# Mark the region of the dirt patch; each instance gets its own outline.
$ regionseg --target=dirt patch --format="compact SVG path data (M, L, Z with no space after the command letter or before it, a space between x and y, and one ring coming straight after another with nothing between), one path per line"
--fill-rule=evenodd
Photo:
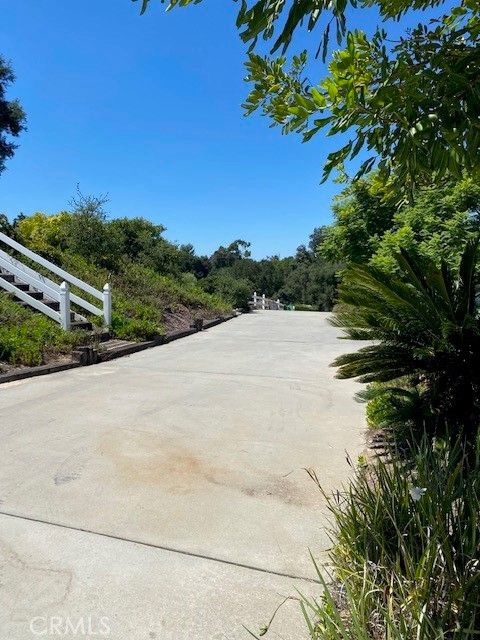
M243 470L229 468L200 457L193 452L155 434L133 430L122 429L109 432L103 436L98 450L101 456L109 459L113 466L115 475L119 482L129 486L137 484L155 486L164 491L175 494L191 494L208 489L209 485L230 489L256 499L273 499L288 505L303 507L314 503L315 493L309 486L306 490L290 479L248 466Z
M105 435L99 448L101 455L109 458L113 465L117 476L125 484L146 484L155 485L173 493L186 493L195 491L199 485L208 483L215 484L224 484L229 473L227 469L210 465L196 457L189 451L178 447L153 434L139 431L122 429Z
M247 486L241 487L241 492L248 496L262 498L267 498L271 497L289 505L300 506L305 506L311 502L309 501L292 481L282 477L270 475L260 482Z
M192 309L180 304L176 304L165 308L163 319L167 332L185 329L189 328L195 319L200 318L204 320L210 320L219 316L218 310L198 309Z

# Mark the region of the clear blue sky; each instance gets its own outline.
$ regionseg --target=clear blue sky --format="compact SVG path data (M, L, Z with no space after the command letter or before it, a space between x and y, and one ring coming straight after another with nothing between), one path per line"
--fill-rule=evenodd
M0 53L12 62L18 79L9 96L20 98L28 117L28 131L21 136L19 149L0 178L0 210L11 216L40 210L51 213L65 209L78 181L83 193L108 193L110 216L142 216L166 226L169 240L193 244L199 253L207 253L239 237L251 241L254 257L291 254L299 244L306 242L313 227L330 222L330 202L340 186L331 183L320 185L322 162L329 150L339 147L339 140L320 137L303 146L297 136L282 136L279 129L270 129L264 117L243 117L240 105L247 92L242 64L246 53L233 24L238 5L227 0L207 0L202 4L164 14L164 6L152 1L150 10L140 18L138 4L125 0L14 0L1 0ZM309 43L312 36L302 36L296 48Z

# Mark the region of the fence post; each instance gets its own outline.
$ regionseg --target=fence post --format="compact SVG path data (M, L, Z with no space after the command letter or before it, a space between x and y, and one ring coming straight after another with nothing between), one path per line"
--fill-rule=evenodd
M262 310L265 310L266 306L265 308L265 294L262 294Z
M60 322L63 329L68 331L71 327L70 304L70 292L68 283L65 281L63 281L60 286L60 305L59 309L60 313Z
M258 292L254 291L253 296L253 304L255 310L257 306L257 293Z
M106 283L103 288L103 307L104 323L106 327L110 327L112 318L111 317L112 302L111 299L111 288L109 283Z

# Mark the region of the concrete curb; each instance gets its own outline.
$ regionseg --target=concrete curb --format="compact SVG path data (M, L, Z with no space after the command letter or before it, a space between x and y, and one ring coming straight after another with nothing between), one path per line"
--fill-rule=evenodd
M40 376L76 368L83 366L78 362L68 362L70 363L56 364L48 364L35 367L27 367L4 374L0 374L0 384L10 382L27 378Z
M107 351L98 353L98 362L105 362L148 349L163 344L164 340L163 339L154 340L115 347Z
M132 344L122 345L105 352L99 352L95 362L85 362L75 361L64 363L41 365L37 367L27 367L0 375L0 385L6 383L33 377L36 377L72 369L84 366L89 366L108 361L122 357L151 348L163 345L213 327L217 325L237 317L240 313L234 313L227 316L223 316L203 323L203 329L190 328L170 332L165 335L153 340Z

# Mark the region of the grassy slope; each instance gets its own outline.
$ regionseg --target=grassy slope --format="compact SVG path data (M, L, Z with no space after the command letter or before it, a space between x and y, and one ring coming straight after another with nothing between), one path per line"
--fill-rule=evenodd
M126 264L121 273L112 275L105 270L93 267L77 256L65 257L64 268L100 289L108 281L112 283L113 311L112 332L117 337L129 340L145 340L164 333L168 330L188 326L194 318L211 318L230 311L230 306L217 297L207 294L188 278L183 281L160 275L151 270L136 264ZM89 339L84 332L63 332L59 326L48 318L23 308L0 291L0 362L23 365L37 365L61 354L68 354L75 344L84 343ZM77 292L83 297L88 298L83 292Z
M150 269L136 263L126 263L119 273L111 274L105 269L90 266L86 261L76 256L65 256L62 267L101 290L106 281L111 282L113 301L113 331L117 337L134 340L148 339L179 326L188 326L194 317L210 318L229 311L231 307L219 298L206 293L195 284L187 279L184 281L161 275ZM89 297L79 290L81 297ZM97 300L92 300L93 304L98 304Z
M65 332L54 322L48 318L24 308L17 303L7 294L0 291L0 372L2 368L1 363L6 362L10 364L32 366L42 364L45 360L54 358L71 352L73 346L88 341L88 335L84 332Z

